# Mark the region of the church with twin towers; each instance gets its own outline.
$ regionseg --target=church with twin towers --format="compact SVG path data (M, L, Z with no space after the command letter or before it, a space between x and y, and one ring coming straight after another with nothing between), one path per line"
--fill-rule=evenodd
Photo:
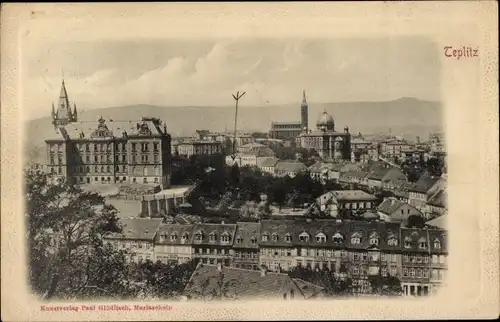
M309 108L306 97L306 91L303 89L302 101L300 107L300 113L301 117L300 122L293 121L291 122L272 122L269 137L276 139L280 139L293 142L298 147L315 150L323 160L328 161L351 160L351 137L349 129L346 125L342 131L336 131L335 122L332 116L325 109L322 114L318 117L316 124L316 129L311 129L309 126L308 110Z

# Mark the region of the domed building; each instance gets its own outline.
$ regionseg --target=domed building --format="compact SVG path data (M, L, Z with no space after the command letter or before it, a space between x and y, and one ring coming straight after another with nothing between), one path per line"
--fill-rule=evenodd
M335 129L335 123L333 117L325 110L320 116L316 124L316 131L306 131L300 134L296 139L296 145L306 149L315 149L321 157L326 160L338 161L343 160L350 160L351 154L350 140L351 138L348 127L344 127L344 132L337 132Z

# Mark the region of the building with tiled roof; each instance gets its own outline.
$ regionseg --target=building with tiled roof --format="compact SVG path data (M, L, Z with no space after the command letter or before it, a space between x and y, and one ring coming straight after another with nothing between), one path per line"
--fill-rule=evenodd
M193 230L192 246L194 251L194 257L201 259L202 264L216 264L221 261L226 266L231 266L232 260L234 256L234 251L232 248L236 230L236 224L214 224L204 223L202 224L195 224Z
M278 272L283 270L286 271L296 266L296 260L297 252L292 243L292 238L294 231L294 220L262 220L261 224L259 244L259 258L260 264L265 266L272 271Z
M211 265L199 265L192 275L184 291L185 296L189 299L214 299L223 300L227 299L250 300L284 300L305 299L306 297L295 281L286 274L269 272L264 269L260 270L250 270ZM310 292L306 292L307 296L310 297ZM305 286L300 281L300 286Z
M192 256L192 251L193 225L167 224L161 224L155 239L155 259L164 263L175 265L185 263L191 260Z
M275 171L275 167L279 160L278 158L274 157L262 157L257 160L257 165L262 172L267 173L274 175Z
M408 203L420 210L426 208L427 203L429 199L437 190L441 184L441 182L444 182L445 180L438 177L432 176L428 174L423 174L416 183L409 187L408 188L409 196Z
M442 230L427 229L401 228L402 252L403 257L402 266L403 271L402 282L404 295L423 296L436 291L443 282L446 271L447 243L446 232Z
M345 172L341 172L338 181L340 183L347 183L358 184L367 185L368 183L368 173L363 171L349 171Z
M431 217L441 216L446 214L447 210L447 191L445 190L439 190L438 192L431 196L427 202L427 211Z
M154 260L154 248L156 236L163 219L129 218L122 218L118 221L123 230L119 233L114 233L104 237L107 243L109 243L118 249L127 249L131 251L129 259L133 261L139 262L143 260Z
M387 221L400 223L405 226L408 224L408 218L411 216L418 216L424 218L423 213L414 207L405 202L393 197L383 199L383 202L377 207L377 211L382 218Z
M239 222L238 221L233 245L234 253L234 267L248 269L258 269L259 265L259 243L261 223L245 222Z
M171 136L167 132L166 124L156 118L150 118L144 117L138 121L105 120L101 117L97 122L72 122L56 127L51 137L46 138L47 163L46 167L47 171L59 177L65 177L69 182L82 185L93 184L135 184L158 185L164 188L170 186L171 162Z
M294 177L299 173L307 170L307 168L303 163L296 161L278 161L275 166L275 175L281 177L287 176Z

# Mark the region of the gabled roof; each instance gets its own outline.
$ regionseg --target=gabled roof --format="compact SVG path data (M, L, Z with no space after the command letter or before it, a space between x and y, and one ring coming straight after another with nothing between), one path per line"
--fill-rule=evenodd
M390 215L392 214L402 206L406 204L406 203L395 198L389 197L391 198L385 198L381 204L377 207L377 211L378 211L385 214Z
M292 278L292 279L300 290L306 300L320 293L324 290L324 287L318 286L320 285L313 284L298 278Z
M168 224L162 224L159 228L158 232L155 239L155 243L159 244L176 245L191 244L192 237L193 225ZM175 236L176 238L172 240L171 236ZM186 235L186 239L182 238Z
M437 217L427 222L426 224L437 227L441 229L446 230L447 228L447 217L446 215L442 215L442 216Z
M430 242L427 229L409 228L405 228L401 227L401 248L403 251L412 252L416 251L421 252L430 252ZM423 241L427 242L427 247L423 248L419 248L419 241ZM410 241L410 246L408 249L405 245L407 240Z
M294 227L294 220L262 220L261 223L260 237L258 242L260 246L291 246L293 241ZM272 236L273 233L275 233L279 236L284 236L288 234L292 236L292 242L286 242L284 238L280 238L279 237L277 241L273 241ZM262 236L266 234L268 235L267 241L263 241Z
M401 241L399 238L399 232L401 225L398 223L387 223L378 221L374 222L370 222L354 220L349 222L349 235L346 244L347 248L354 249L366 250L370 248L377 248L385 250L399 250ZM358 233L361 239L359 244L352 244L351 235ZM378 237L378 245L371 245L370 240L373 233L376 233ZM394 238L398 241L398 245L389 245L388 242L390 238Z
M444 208L446 208L447 202L447 194L445 190L439 190L435 195L431 197L427 203L428 204L432 206Z
M257 249L258 247L260 236L260 231L261 225L260 223L246 222L238 222L237 225L233 246L233 248L253 248ZM255 245L251 242L253 238L256 240ZM240 238L241 238L241 242L238 242Z
M333 163L324 162L320 161L318 161L309 167L309 171L315 173L321 173L324 171L332 170L335 168L335 164Z
M340 247L344 244L336 245L333 241L333 236L337 234L337 233L343 236L344 242L346 242L348 233L348 225L342 222L338 222L334 219L326 219L324 220L314 220L310 222L304 221L296 221L294 225L294 231L292 237L292 241L293 245L302 246L320 246L331 247L338 246ZM326 237L325 242L316 240L316 235L323 233ZM299 237L305 233L308 237L307 240ZM280 239L284 239L284 235L279 235Z
M424 176L423 174L415 184L408 188L408 191L412 191L422 193L427 193L434 185L439 179L439 177L435 177L425 174Z
M162 219L138 218L121 218L118 223L122 225L122 232L109 235L109 238L114 239L127 239L144 240L153 241L162 222Z
M259 159L260 161L260 166L263 167L274 167L277 163L279 160L278 158L274 157L263 157L257 159L257 164L259 167Z
M297 286L291 278L286 274L270 272L266 272L264 276L261 276L261 271L241 269L237 268L224 267L220 270L223 274L223 281L226 286L226 294L235 296L235 298L248 300L253 299L257 300L268 299L282 299L282 295L281 290L291 282L295 288L297 299L301 295ZM200 265L193 273L184 291L186 295L196 297L196 292L202 292L206 297L214 293L218 293L219 288L218 284L220 275L218 268L214 265Z
M307 168L303 163L295 161L279 161L276 163L275 170L277 172L281 171L286 172L298 172L306 170Z
M335 190L337 191L332 191L333 196L339 201L344 201L369 200L374 200L378 199L375 196L365 192L361 190Z
M193 230L193 244L202 245L218 245L231 246L233 245L236 228L236 224L216 224L204 223L202 224L195 224ZM229 238L229 242L225 243L222 243L221 236L226 233ZM196 235L201 232L202 241L196 241ZM211 234L215 234L215 241L210 241L209 237Z
M443 229L428 229L429 240L429 244L431 252L431 253L440 254L444 254L448 253L448 248L447 231ZM440 248L436 248L436 241L438 241L440 246Z
M347 171L349 172L345 172L340 175L341 178L352 177L356 178L360 178L360 179L364 178L369 174L363 171Z

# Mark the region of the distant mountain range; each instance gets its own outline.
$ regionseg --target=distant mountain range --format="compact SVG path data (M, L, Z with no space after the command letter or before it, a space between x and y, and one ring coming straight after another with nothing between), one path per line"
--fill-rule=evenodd
M349 127L351 133L386 133L390 131L396 135L402 135L406 138L413 139L419 135L425 140L430 132L441 131L443 127L442 107L440 102L426 101L413 98L402 98L394 101L374 102L351 102L319 103L309 102L309 127L314 128L316 121L324 110L333 116L337 130L342 131L345 126ZM139 120L144 116L158 117L166 122L169 132L174 136L189 136L199 129L208 129L212 131L233 131L235 106L215 107L215 106L197 107L188 106L182 107L156 106L148 105L130 105L80 111L78 120L85 121L96 121L101 116L106 119L121 120ZM253 107L245 106L243 99L239 106L238 119L238 130L268 132L272 121L300 121L300 104L273 105ZM27 140L25 147L29 153L34 153L34 149L38 150L44 146L44 140L53 129L50 116L26 122Z

